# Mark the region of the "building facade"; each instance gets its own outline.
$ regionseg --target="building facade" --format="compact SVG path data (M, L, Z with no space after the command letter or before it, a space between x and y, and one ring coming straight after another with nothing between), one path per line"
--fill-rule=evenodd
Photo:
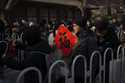
M46 20L47 22L54 19L58 20L62 20L67 19L74 20L78 21L81 20L81 12L79 8L78 9L78 5L80 5L80 3L76 1L77 2L73 2L72 0L67 1L69 0L22 0L24 1L20 1L10 9L6 12L6 16L7 18L12 20L25 19L29 20L34 21L40 22L42 20Z

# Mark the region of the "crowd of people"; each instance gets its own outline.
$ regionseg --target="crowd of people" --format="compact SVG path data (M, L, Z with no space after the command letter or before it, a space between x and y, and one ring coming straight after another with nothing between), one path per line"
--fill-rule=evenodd
M14 69L19 70L25 69L27 67L34 66L38 68L39 68L42 73L43 77L43 79L46 79L47 73L49 68L54 61L59 60L63 60L67 63L69 68L71 67L72 61L76 56L80 54L86 57L89 66L89 64L90 58L93 51L98 50L102 53L106 50L105 49L109 47L113 49L115 54L117 48L121 43L124 47L125 39L125 32L124 27L125 29L125 25L124 21L118 22L116 18L108 19L99 16L94 19L94 22L92 21L91 14L90 10L87 9L83 11L86 12L82 18L82 22L78 24L75 20L71 21L65 21L65 20L58 22L57 21L51 22L51 21L47 23L44 19L41 23L29 22L25 20L21 20L19 23L18 21L14 22L7 26L4 25L4 21L3 23L1 19L0 22L0 39L1 41L5 41L7 44L8 49L6 53L6 56L3 56L3 54L2 49L3 45L0 45L0 69L5 65L10 68ZM33 81L30 77L30 72L26 77L25 83L33 83ZM20 61L15 57L17 57L19 53L17 51L22 50L21 54L24 58L24 59ZM32 53L35 52L39 52L42 54L36 53ZM97 68L95 68L95 73L97 70ZM96 76L98 74L95 74L95 78ZM1 74L1 78L3 74ZM2 69L1 71L1 73L2 73Z

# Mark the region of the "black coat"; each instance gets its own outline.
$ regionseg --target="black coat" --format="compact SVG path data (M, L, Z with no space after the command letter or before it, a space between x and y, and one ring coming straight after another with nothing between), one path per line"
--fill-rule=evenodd
M79 55L78 54L84 55L87 59L88 61L90 57L92 52L96 50L97 50L97 39L95 33L91 31L82 30L82 32L80 34L80 43L76 49L75 51L75 55Z
M45 40L42 40L41 42L35 45L27 47L25 50L24 54L25 56L23 57L25 57L23 61L21 63L17 63L17 61L10 59L6 59L5 61L8 66L8 67L19 70L25 69L25 68L33 66L38 68L38 70L39 68L42 74L43 79L44 79L47 73L47 67L46 63L45 56L44 54L34 53L32 53L33 51L40 52L47 54L50 54L51 50L50 46L48 44ZM35 78L31 76L35 74L31 72L30 72L26 74L25 77L25 81L24 79L25 83L37 83L35 82L37 81L34 82Z
M75 56L80 55L78 54L85 56L85 57L87 61L87 69L89 69L90 60L91 56L92 53L97 50L97 41L95 33L91 32L93 31L88 31L84 30L79 34L81 34L80 37L80 43L78 47L77 47L75 51L76 51L75 54ZM98 65L99 63L98 62L98 58L95 58L94 60L94 64L92 66L93 70L92 77L93 77L92 82L95 83L95 79L98 73L99 69ZM81 75L81 72L77 72L78 75ZM81 78L77 78L78 82Z
M112 28L108 28L107 33L102 37L97 37L98 39L98 47L100 47L100 51L103 53L105 50L105 49L109 47L113 49L115 53L119 44L119 41L115 32Z

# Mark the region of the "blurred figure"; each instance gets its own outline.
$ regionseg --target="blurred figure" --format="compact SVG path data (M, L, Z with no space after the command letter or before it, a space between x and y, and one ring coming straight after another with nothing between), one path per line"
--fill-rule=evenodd
M10 37L8 39L8 50L7 55L12 56L16 56L16 50L17 52L16 47L16 43L18 36L18 29L16 25L16 24L13 23L9 28L10 28L10 35L9 33Z
M12 32L11 37L12 40L16 40L18 37L18 33L19 29L18 29L16 24L14 22L11 28L11 34Z
M115 27L109 27L109 24L107 20L99 20L101 21L97 21L96 26L96 33L98 41L98 45L100 52L101 50L102 55L107 48L112 48L114 52L114 58L116 58L116 54L119 43L117 36L114 29L111 29ZM109 75L108 77L109 71L109 63L110 65L109 61L111 58L112 57L107 57L106 61L105 65L106 63L105 67L106 65L106 71L105 69L106 75L105 79L106 83L108 83L109 79Z
M88 22L91 18L91 12L89 8L86 8L84 11L84 17L83 17L81 25L82 25L81 29L80 30L80 39L79 44L76 48L74 54L74 56L81 55L85 56L87 60L87 62L88 64L87 63L88 68L86 69L89 69L89 64L91 55L93 51L97 50L97 42L96 35L92 30L91 32L89 25L88 27L87 20ZM99 70L98 66L98 62L96 59L94 65L93 63L93 67L94 71L93 69L94 72L92 74L93 79L92 80L93 83L96 83L96 79L98 74L98 68ZM83 76L79 77L77 77L76 83L82 83L84 81L81 77ZM77 73L78 75L80 74L78 73Z
M117 36L115 32L112 28L108 26L109 24L107 20L100 20L102 21L97 21L96 24L96 33L98 40L98 46L101 52L104 52L105 49L109 47L113 49L114 51L114 53L117 49L119 41L118 40Z
M110 23L109 21L109 27L113 29L114 30L117 35L120 30L120 26L121 26L120 20L119 22L117 18L113 18L111 21Z
M80 43L77 49L76 50L77 54L81 54L85 56L86 56L86 57L89 61L90 56L93 51L97 49L97 45L96 36L94 32L90 30L90 27L88 27L87 22L87 20L90 20L91 16L91 14L89 13L91 13L89 9L86 9L84 10L85 14L82 20L82 26L80 30ZM89 14L86 14L87 13Z
M47 32L48 31L47 33L49 45L53 48L54 44L54 39L56 35L57 31L57 28L53 25L51 21L49 21L47 28L48 28ZM55 28L54 29L54 27L55 27Z
M34 55L30 53L33 52L41 52L46 54L50 54L51 53L51 49L46 40L42 39L41 38L41 32L39 27L37 26L30 26L32 27L27 27L27 28L24 33L24 40L26 43L27 44L25 49L24 52L24 60L20 63L19 63L14 59L10 57L6 57L4 60L4 64L5 64L9 67L14 69L21 70L28 67L33 66L34 66L40 69L40 70L42 74L43 80L44 80L47 73L47 66L45 57L47 56L43 55ZM30 71L29 73L25 75L24 79L24 83L34 83L37 81L34 82L34 79L30 79L32 78L32 74Z
M80 27L75 23L73 23L73 29L72 33L78 37L79 37L80 31Z
M47 39L47 31L48 25L47 27L47 22L44 18L40 23L41 28L40 26L40 28L42 37L43 38Z
M63 55L63 57L67 57L70 56L74 47L78 41L77 38L77 36L73 34L73 33L69 31L67 27L63 24L61 24L57 30L57 35L56 33L55 40L56 46L58 49L62 51Z

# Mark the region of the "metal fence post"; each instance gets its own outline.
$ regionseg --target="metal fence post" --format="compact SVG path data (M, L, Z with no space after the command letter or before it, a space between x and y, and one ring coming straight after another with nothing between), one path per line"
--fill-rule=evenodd
M73 83L76 83L74 82L75 74L75 65L76 61L80 59L81 58L82 58L84 62L84 66L85 70L84 73L85 71L84 78L84 83L87 83L87 62L85 56L81 55L78 55L78 57L77 55L73 61L72 66L72 77ZM82 66L82 65L81 64L81 66Z
M111 52L110 55L111 55L111 61L113 61L113 56L114 54L112 48L107 48L104 53L104 63L103 66L104 66L104 74L103 77L104 77L104 79L103 79L103 83L105 83L105 77L106 77L105 72L107 71L105 69L106 69L106 56L109 51ZM111 76L112 77L112 76ZM112 78L111 79L112 79Z
M102 70L101 65L101 61L102 63L101 58L101 53L98 51L94 51L92 54L91 58L90 59L90 78L89 83L92 83L92 69L93 71L92 66L93 64L92 63L95 56L98 56L99 58L99 68L100 66L99 73L99 83L103 83L101 81L101 68Z
M122 49L122 45L119 45L118 49L117 50L117 59L120 58L120 50Z
M34 67L29 67L25 69L19 74L19 76L17 78L16 83L20 83L20 81L23 75L28 72L30 71L34 71L37 72L39 79L39 83L42 83L42 76L40 70Z
M52 80L52 76L50 75L52 75L52 71L54 67L58 64L64 64L64 68L67 68L67 66L65 62L61 60L57 60L59 61L54 62L51 66L49 70L48 77L48 83L52 83L51 80ZM64 72L65 74L65 83L67 82L68 75L66 75L68 74Z

